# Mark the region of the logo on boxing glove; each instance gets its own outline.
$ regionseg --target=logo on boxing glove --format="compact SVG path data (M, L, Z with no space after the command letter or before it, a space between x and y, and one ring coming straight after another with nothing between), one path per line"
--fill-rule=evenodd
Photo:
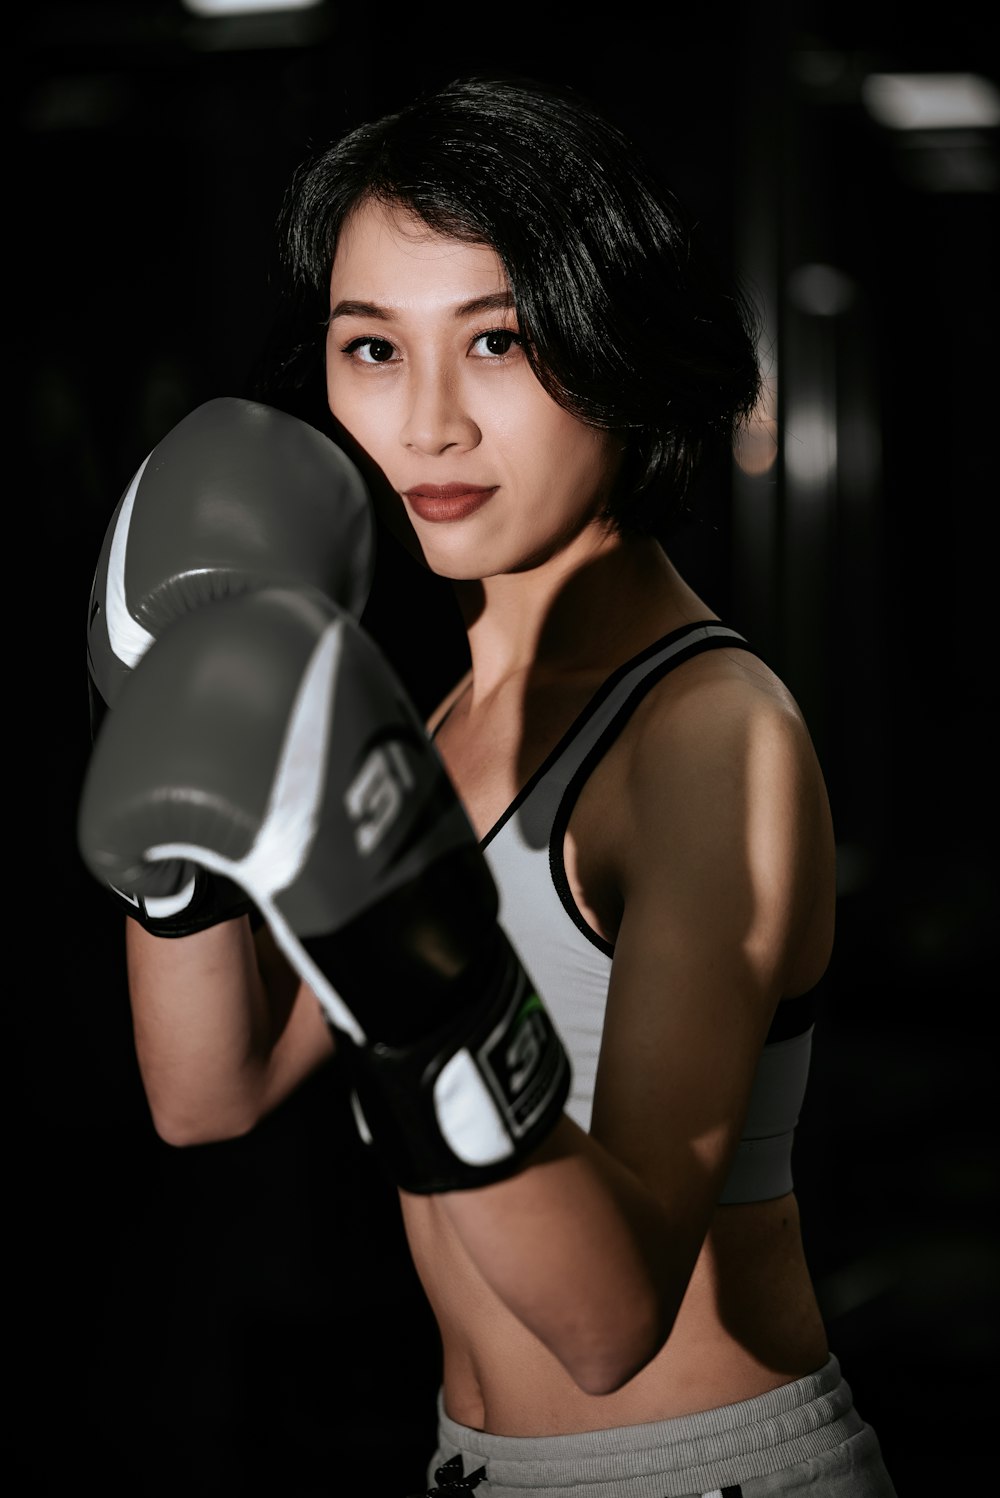
M407 764L402 745L397 741L390 741L383 746L376 747L368 754L359 771L348 787L344 796L344 807L354 827L355 846L363 857L375 851L402 811L406 793L414 788L415 782L411 767Z
M515 1002L479 1052L479 1068L489 1081L495 1097L500 1104L509 1132L515 1140L521 1138L548 1108L563 1079L565 1058L541 999L528 988L528 978L521 970Z

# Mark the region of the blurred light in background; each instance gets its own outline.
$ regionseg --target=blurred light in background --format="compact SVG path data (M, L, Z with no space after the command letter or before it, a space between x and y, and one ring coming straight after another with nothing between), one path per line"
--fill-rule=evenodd
M336 18L334 8L324 0L181 0L181 10L187 13L182 30L183 42L194 50L204 52L276 51L289 48L309 48L327 40Z
M861 79L860 98L871 119L887 131L894 146L892 167L909 187L933 193L988 194L1000 191L1000 165L997 158L995 129L1000 125L1000 89L989 79L976 73L876 73Z
M270 12L310 9L322 4L324 0L181 0L183 8L200 17L229 17Z
M789 485L791 503L795 496L823 498L835 479L837 468L837 440L836 409L830 399L789 399L784 442L785 467Z
M972 73L938 74L908 74L874 73L863 80L861 87L862 99L872 118L885 127L897 130L941 130L991 128L1000 124L1000 92L990 80Z
M813 490L832 478L836 470L837 446L835 391L829 391L829 408L822 400L802 402L792 397L786 422L785 458L790 478ZM791 306L810 317L835 318L847 312L855 301L856 289L853 279L832 265L808 262L795 268L788 277L787 292ZM746 427L738 435L733 454L739 470L750 478L764 475L774 466L779 450L776 375L773 368Z
M799 266L791 273L788 283L788 294L795 306L800 310L815 316L829 317L841 314L851 306L855 295L854 283L849 276L827 264L812 263Z
M767 473L774 465L778 454L777 400L776 380L772 377L766 379L759 399L745 427L738 433L734 446L735 462L742 473L749 477L759 477Z
M836 341L829 324L849 311L856 299L856 286L850 275L827 263L807 262L792 269L786 284L789 306L806 317L796 342L798 378L788 400L785 427L784 455L791 504L797 491L807 498L819 496L827 487L837 485L839 403Z

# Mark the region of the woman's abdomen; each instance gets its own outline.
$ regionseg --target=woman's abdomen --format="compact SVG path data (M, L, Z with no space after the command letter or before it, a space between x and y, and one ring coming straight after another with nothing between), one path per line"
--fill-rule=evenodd
M815 1371L828 1356L825 1334L803 1256L795 1198L791 1195L775 1201L718 1208L669 1340L657 1356L629 1383L612 1394L593 1396L582 1392L551 1352L517 1320L483 1279L432 1197L403 1197L403 1214L414 1262L439 1326L443 1344L445 1409L454 1421L499 1435L552 1435L665 1419L744 1400Z

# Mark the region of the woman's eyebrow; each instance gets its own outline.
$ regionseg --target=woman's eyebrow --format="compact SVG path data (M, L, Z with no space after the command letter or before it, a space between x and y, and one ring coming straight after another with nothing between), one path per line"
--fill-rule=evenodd
M343 316L354 316L385 321L389 321L398 314L396 309L369 302L351 299L344 299L337 302L330 312L329 322ZM454 317L461 318L485 312L515 309L514 295L507 289L472 299L458 305L454 310Z
M373 303L348 299L339 301L331 310L329 317L330 322L341 316L356 316L389 321L393 313Z
M462 304L455 309L455 317L462 317L487 312L501 310L512 310L516 307L512 292L508 289L470 300Z

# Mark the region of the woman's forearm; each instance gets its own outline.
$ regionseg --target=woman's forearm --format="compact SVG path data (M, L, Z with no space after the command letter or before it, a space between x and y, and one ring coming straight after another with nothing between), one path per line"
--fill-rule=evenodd
M244 1134L333 1049L328 1030L309 991L301 987L266 939L256 944L245 916L184 938L168 939L148 935L134 920L126 923L129 988L138 1061L155 1126L163 1138L174 1144L198 1143Z

